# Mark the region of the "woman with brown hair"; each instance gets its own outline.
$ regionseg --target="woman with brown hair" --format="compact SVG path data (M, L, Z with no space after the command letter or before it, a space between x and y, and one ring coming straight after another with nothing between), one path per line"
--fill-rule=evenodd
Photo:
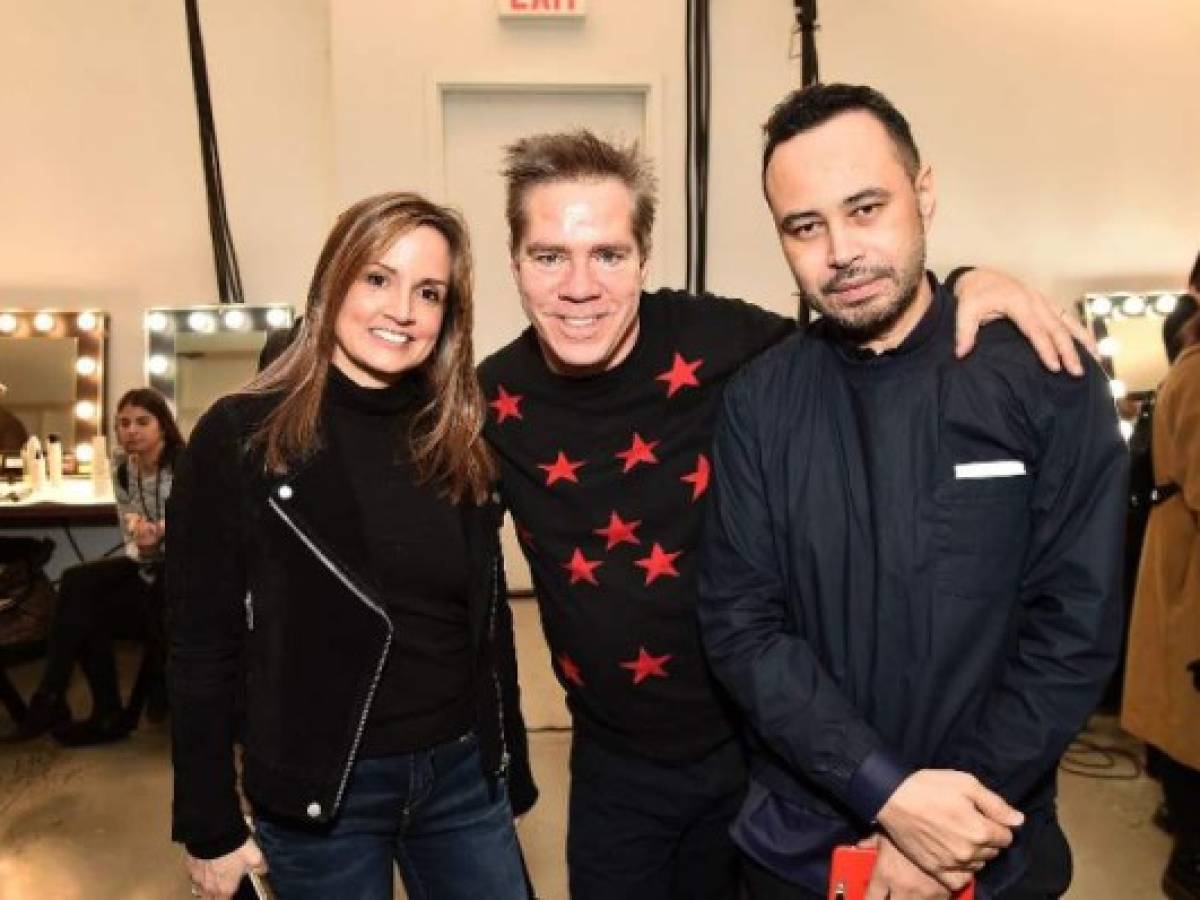
M411 194L391 193L362 200L340 216L317 261L303 323L293 344L241 392L218 401L198 423L179 469L170 509L174 536L168 554L175 787L173 837L185 844L194 895L228 898L247 871L270 867L273 890L284 900L295 898L392 898L392 865L397 863L410 898L524 898L526 889L512 819L535 801L517 689L515 656L497 535L500 513L492 499L493 465L480 435L485 407L472 370L472 267L465 228L456 214ZM241 742L241 785L257 820L252 838L239 810L233 750Z

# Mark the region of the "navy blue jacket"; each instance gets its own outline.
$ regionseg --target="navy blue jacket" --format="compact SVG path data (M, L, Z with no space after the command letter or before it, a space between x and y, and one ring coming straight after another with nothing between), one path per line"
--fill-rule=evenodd
M712 665L748 718L752 747L752 790L734 834L746 850L779 873L822 891L831 847L865 834L895 787L916 768L948 768L971 772L1030 818L1011 848L985 869L980 883L999 890L1023 872L1030 839L1053 815L1054 777L1059 756L1095 706L1119 649L1118 586L1127 461L1105 377L1091 362L1083 379L1046 371L1022 336L1006 323L987 326L969 358L954 360L954 300L940 287L927 315L900 347L877 357L842 343L825 323L766 352L728 386L714 445L714 479L700 571L700 619Z

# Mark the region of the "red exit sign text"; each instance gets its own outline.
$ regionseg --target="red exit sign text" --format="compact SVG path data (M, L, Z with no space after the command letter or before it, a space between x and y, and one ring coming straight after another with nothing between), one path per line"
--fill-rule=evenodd
M507 17L583 17L586 12L586 0L497 0L500 15Z

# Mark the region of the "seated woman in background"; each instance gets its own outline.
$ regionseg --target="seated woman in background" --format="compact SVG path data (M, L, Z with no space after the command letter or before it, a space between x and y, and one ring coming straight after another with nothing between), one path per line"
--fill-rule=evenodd
M65 745L78 746L114 741L125 736L137 723L128 721L119 692L112 642L114 634L150 635L163 630L162 572L164 556L166 502L171 491L175 459L185 443L164 397L149 387L127 391L118 403L115 421L116 439L126 456L114 468L114 495L125 545L125 555L69 567L63 573L49 639L46 668L23 721L3 741L26 741L51 731ZM73 723L65 695L76 661L80 664L92 694L92 713L87 719Z
M485 406L472 368L472 267L465 228L456 214L411 194L393 193L362 200L339 217L317 261L302 326L291 345L242 391L218 401L198 422L180 465L170 509L173 533L167 560L174 771L173 838L184 843L195 896L229 898L247 871L269 867L271 887L280 899L345 897L391 900L394 865L398 865L409 897L523 899L527 891L512 819L535 800L519 703L512 627L499 552L500 511L491 498L494 467L481 435ZM242 742L241 784L256 818L253 838L241 815L233 748Z

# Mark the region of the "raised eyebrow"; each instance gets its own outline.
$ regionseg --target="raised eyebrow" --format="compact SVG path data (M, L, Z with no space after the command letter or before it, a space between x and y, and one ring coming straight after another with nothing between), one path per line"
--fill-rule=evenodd
M548 252L567 253L565 245L541 243L531 243L526 246L524 251L526 255L530 255L540 252Z
M842 207L848 207L855 206L866 201L885 201L891 198L891 193L883 188L869 188L858 192L848 197L842 201Z
M779 224L780 228L787 230L803 223L819 220L821 216L814 210L807 210L787 214L781 219Z

